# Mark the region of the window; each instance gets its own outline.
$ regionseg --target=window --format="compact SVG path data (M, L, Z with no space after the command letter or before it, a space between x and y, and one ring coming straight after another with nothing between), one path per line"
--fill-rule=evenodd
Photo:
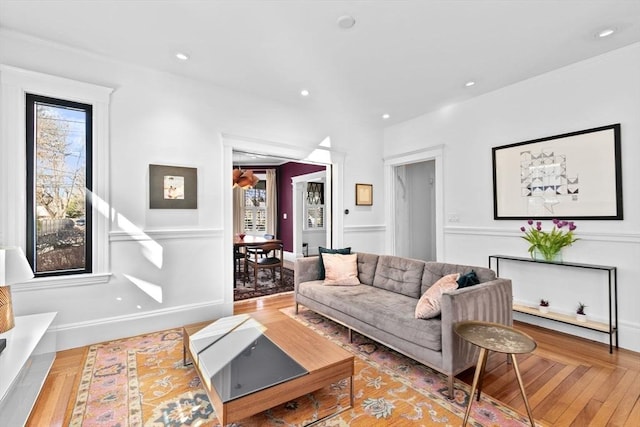
M260 180L255 187L244 190L244 204L245 208L244 221L244 232L247 234L263 234L266 232L267 222L267 198L266 181L262 176Z
M26 97L27 213L27 255L36 276L42 276L92 272L92 212L90 195L92 188L92 126L93 114L91 105L27 93Z
M320 230L325 228L324 211L325 211L324 198L324 183L320 182L308 182L306 196L304 203L305 211L305 219L306 217L304 228L306 230Z
M116 215L109 203L109 185L110 181L109 148L110 99L113 89L108 87L0 64L0 125L3 141L0 146L0 199L9 206L0 216L0 234L3 244L22 247L26 254L34 248L33 240L27 244L27 231L30 227L34 236L37 231L37 226L27 224L35 224L35 209L28 213L26 200L30 199L31 208L35 207L32 186L27 186L27 172L34 169L33 156L27 158L27 131L35 136L35 127L26 127L27 117L27 94L33 94L55 100L68 100L78 104L69 105L54 103L60 107L83 110L85 106L91 106L91 124L87 124L86 134L92 139L86 141L89 156L85 159L87 172L91 175L84 177L91 191L85 190L90 204L85 204L86 215L84 220L87 236L85 244L90 256L85 256L84 271L76 269L38 274L37 278L28 282L16 285L16 289L27 290L60 288L108 283L111 276L109 269L111 215ZM73 223L81 227L83 220L78 216ZM29 115L31 120L33 126L33 115Z

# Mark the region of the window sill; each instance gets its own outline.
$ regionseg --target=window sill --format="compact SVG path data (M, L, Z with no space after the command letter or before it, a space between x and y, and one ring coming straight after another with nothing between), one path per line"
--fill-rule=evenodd
M85 274L39 278L33 279L27 282L15 284L12 285L12 292L24 292L36 290L62 288L80 286L103 284L108 283L112 274L110 273L97 273L93 274Z

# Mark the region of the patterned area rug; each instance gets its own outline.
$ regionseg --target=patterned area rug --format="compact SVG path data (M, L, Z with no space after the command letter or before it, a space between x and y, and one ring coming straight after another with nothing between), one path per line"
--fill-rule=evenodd
M426 399L458 416L452 425L460 425L469 399L470 386L456 381L453 401L447 398L448 390L447 377L419 363L357 333L353 332L353 342L349 343L346 328L302 306L296 316L293 306L280 311L304 324L354 354L368 365L373 366L380 372L398 380L407 386L414 395L410 398L417 403ZM530 426L528 418L501 403L482 393L480 402L474 402L471 410L472 425L481 426ZM379 401L379 405L387 407L390 403L389 415L398 416L407 420L408 425L427 425L450 425L451 418L444 424L425 424L422 418L412 419L403 414L397 414L393 404L394 399L393 388L387 388L385 396ZM354 425L345 419L346 423L334 425Z
M294 289L294 271L283 267L283 275L282 286L280 286L280 276L279 269L276 269L276 279L274 283L270 270L266 269L260 269L258 276L258 286L256 291L252 272L251 270L246 282L241 274L236 280L236 285L234 289L234 301L244 300L245 299L271 295L279 293L293 291Z
M207 396L193 367L182 364L182 329L174 329L91 346L88 353L69 426L78 427L106 426L113 427L141 426L166 427L191 426L210 427L219 426ZM355 353L355 407L320 422L319 426L385 426L390 425L443 426L460 425L467 397L465 391L459 390L454 403L443 397L442 390L446 388L445 378L376 344L360 340L354 345L346 344L346 335L343 328L311 312L303 312L296 318L345 348ZM345 380L252 417L233 423L232 427L284 426L300 426L345 409L348 405L349 382ZM525 419L496 402L485 399L480 404L474 403L471 426L526 426Z

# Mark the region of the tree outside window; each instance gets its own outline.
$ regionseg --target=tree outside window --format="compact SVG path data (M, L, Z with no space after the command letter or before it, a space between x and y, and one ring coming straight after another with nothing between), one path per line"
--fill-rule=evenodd
M256 185L255 187L244 190L244 205L245 209L244 222L244 232L247 234L261 235L265 233L267 224L267 198L266 181L262 178Z
M91 272L91 209L89 204L91 187L91 140L92 106L85 104L28 94L27 103L27 255L36 275L83 273Z

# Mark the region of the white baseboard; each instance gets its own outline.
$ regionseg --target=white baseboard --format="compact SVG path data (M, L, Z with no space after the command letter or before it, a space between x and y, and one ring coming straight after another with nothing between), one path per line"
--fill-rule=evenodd
M218 318L231 315L233 311L233 303L226 304L219 300L168 308L138 314L98 319L82 322L57 325L49 329L57 334L57 351L84 346L101 342L153 332Z

